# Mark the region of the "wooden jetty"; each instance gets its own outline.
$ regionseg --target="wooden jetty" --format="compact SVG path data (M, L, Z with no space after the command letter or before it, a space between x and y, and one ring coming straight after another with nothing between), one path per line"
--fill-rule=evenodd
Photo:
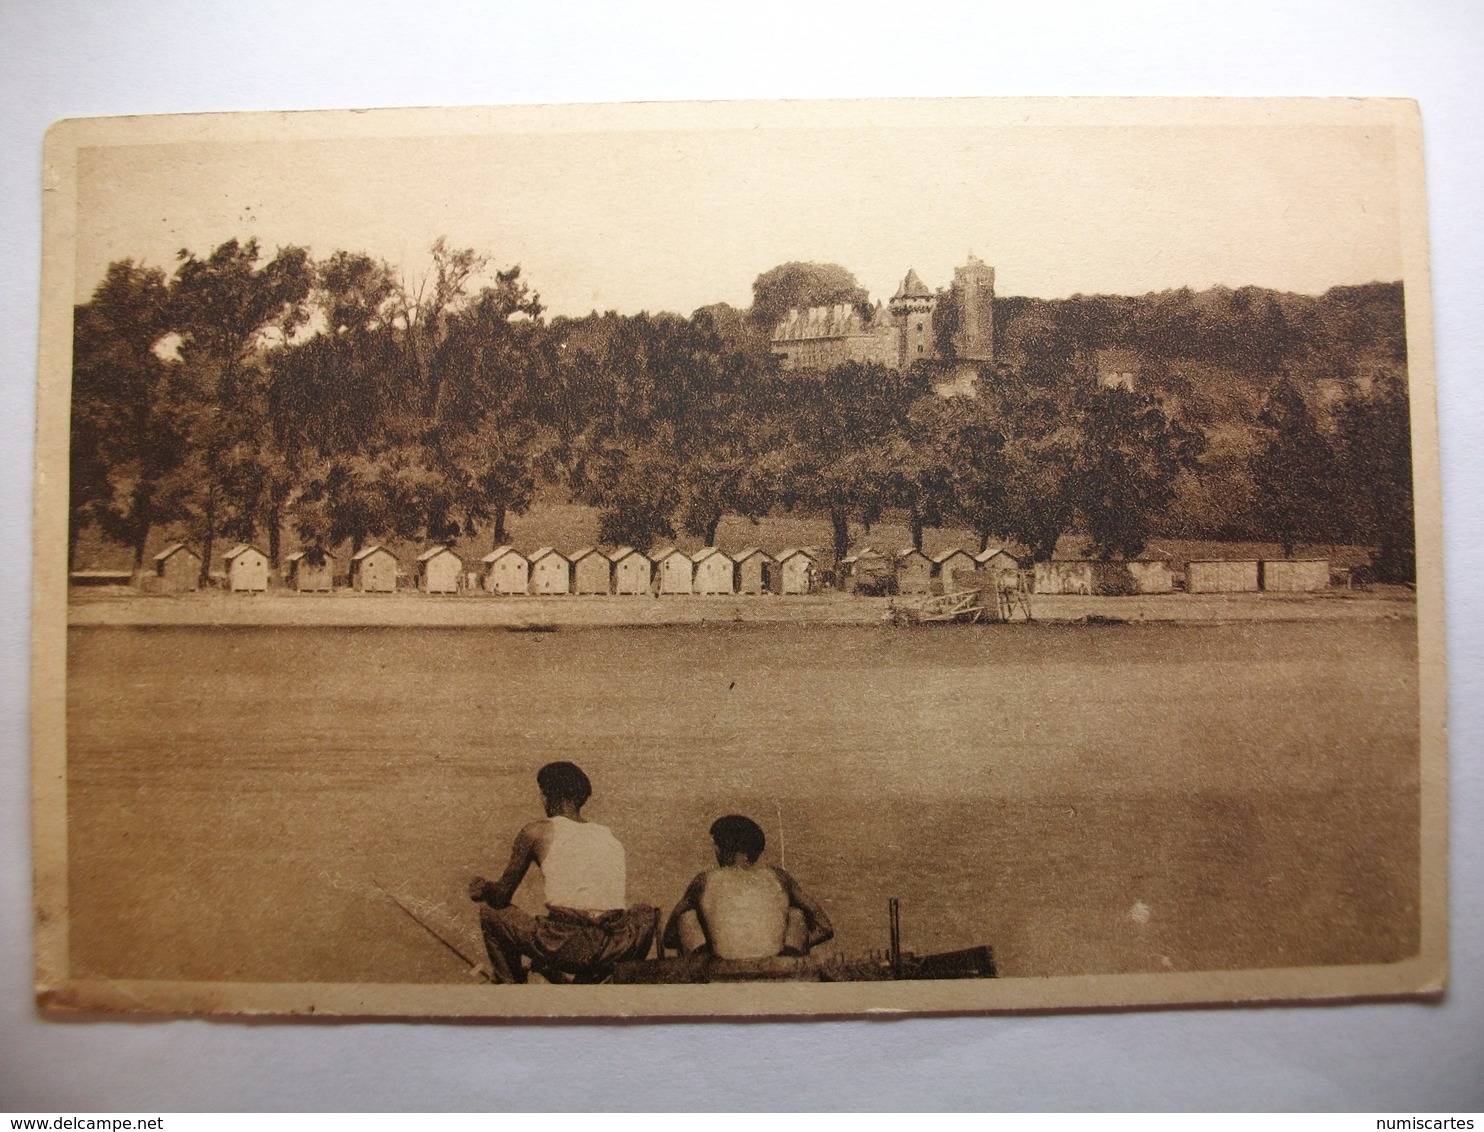
M935 624L972 624L986 622L1007 622L1018 619L1032 621L1030 595L1019 585L992 585L956 590L941 594L890 602L886 617L893 625L904 626Z

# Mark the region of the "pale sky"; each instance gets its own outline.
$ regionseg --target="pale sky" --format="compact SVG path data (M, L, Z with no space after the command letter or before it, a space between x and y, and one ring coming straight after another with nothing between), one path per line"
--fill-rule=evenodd
M873 126L861 112L837 125L738 129L540 130L489 135L138 144L82 148L78 165L77 298L86 300L111 260L128 257L169 269L182 246L202 255L226 239L256 235L267 248L300 243L320 257L338 249L368 252L413 275L426 268L428 247L438 235L489 254L500 268L517 263L552 315L611 309L689 311L715 300L746 306L757 274L793 259L842 263L877 297L888 297L910 266L932 287L945 286L970 251L995 267L999 295L1139 294L1171 287L1250 284L1301 292L1402 277L1395 135L1386 124L1115 125L936 123L917 129L899 115Z

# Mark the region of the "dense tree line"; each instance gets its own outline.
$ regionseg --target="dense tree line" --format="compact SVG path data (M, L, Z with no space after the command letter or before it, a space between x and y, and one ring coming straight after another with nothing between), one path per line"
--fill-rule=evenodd
M600 510L600 538L649 548L682 532L711 543L723 517L803 512L829 521L835 555L843 556L857 533L890 516L906 520L919 546L925 529L946 525L1021 544L1036 560L1049 557L1063 533L1081 531L1098 557L1134 557L1153 534L1216 534L1299 542L1351 540L1378 547L1381 559L1404 571L1411 546L1410 454L1399 287L1344 288L1318 299L1248 290L999 302L995 316L1003 361L981 369L978 398L935 396L935 362L900 371L855 363L824 372L780 370L768 349L768 330L792 306L867 300L849 272L835 265L785 264L758 277L751 309L549 319L517 268L497 271L485 256L438 241L415 278L366 256L342 251L316 261L304 250L229 241L203 257L182 250L172 272L118 261L75 315L71 540L90 527L132 549L137 570L155 531L184 532L203 552L206 570L221 539L260 541L276 566L286 535L313 554L387 538L448 541L506 538L507 519L530 508L540 484L557 485ZM1148 370L1138 392L1097 386L1095 352L1110 345L1136 349ZM1320 377L1336 386L1328 399L1315 393Z

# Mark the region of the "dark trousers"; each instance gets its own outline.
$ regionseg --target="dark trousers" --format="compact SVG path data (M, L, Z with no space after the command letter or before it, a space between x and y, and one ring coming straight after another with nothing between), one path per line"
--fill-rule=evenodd
M528 976L521 958L531 959L531 968L547 976L571 975L577 983L598 983L608 976L616 962L645 958L650 949L658 923L658 910L644 904L603 912L586 912L561 908L549 908L546 916L535 917L515 907L496 909L485 906L480 909L481 928L496 983L525 983Z

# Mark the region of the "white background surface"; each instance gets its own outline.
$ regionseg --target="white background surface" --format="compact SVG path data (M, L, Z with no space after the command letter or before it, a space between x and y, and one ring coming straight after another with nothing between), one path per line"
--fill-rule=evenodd
M1484 207L1484 6L1471 2L1106 3L747 5L560 6L435 3L53 3L0 2L0 374L0 525L7 583L0 594L0 1110L673 1108L1350 1109L1431 1113L1484 1108L1484 779L1479 766L1484 714L1477 700L1484 642L1477 582L1484 569L1481 509ZM1450 643L1453 977L1443 1003L784 1024L554 1025L57 1021L38 1017L31 1004L27 696L28 584L42 133L58 117L189 111L670 99L1041 94L1382 95L1418 98L1426 131L1442 446Z

